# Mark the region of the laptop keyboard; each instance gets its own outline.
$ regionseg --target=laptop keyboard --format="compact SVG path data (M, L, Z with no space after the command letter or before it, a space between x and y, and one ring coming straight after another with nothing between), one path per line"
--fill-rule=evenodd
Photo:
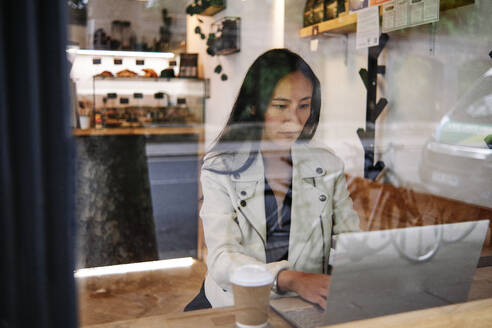
M297 310L283 312L283 316L289 321L297 327L308 328L313 328L325 325L324 322L324 311L318 308L313 306L313 307Z

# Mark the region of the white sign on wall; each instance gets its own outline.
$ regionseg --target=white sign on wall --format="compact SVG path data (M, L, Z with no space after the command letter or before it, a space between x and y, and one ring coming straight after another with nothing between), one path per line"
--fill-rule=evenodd
M367 47L377 46L379 43L379 7L375 6L364 10L359 11L357 14L357 20L356 43L356 49L369 48Z
M382 31L383 33L405 28L439 21L439 16L440 0L393 0L392 2L384 4L383 8Z

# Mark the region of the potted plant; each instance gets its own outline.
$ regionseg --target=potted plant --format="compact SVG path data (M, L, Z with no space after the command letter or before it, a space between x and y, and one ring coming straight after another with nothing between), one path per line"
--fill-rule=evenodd
M90 128L91 116L91 110L87 105L87 103L83 101L79 101L79 110L78 108L79 124L81 129L86 129Z

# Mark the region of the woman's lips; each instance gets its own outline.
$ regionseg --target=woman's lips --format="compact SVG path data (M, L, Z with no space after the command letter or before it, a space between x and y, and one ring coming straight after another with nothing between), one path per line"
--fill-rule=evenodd
M297 131L282 131L284 132L279 132L277 133L283 136L290 137L294 137L298 135L300 133Z

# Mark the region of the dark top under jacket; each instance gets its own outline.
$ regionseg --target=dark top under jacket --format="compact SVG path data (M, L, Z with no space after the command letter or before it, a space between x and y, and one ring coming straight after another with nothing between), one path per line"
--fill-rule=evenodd
M292 192L292 179L291 181L281 209L281 217L279 221L278 216L278 212L277 203L273 192L265 177L265 188L264 195L267 233L266 250L266 261L267 263L289 259L288 258L289 238L290 234L291 218Z
M278 211L275 196L265 177L265 208L267 229L266 260L267 263L283 260L287 260L288 256L288 252L291 218L292 188L292 179L284 200L282 208L282 214L280 224L279 223L277 212ZM184 309L185 312L195 310L210 308L212 307L205 294L204 282L199 293Z

